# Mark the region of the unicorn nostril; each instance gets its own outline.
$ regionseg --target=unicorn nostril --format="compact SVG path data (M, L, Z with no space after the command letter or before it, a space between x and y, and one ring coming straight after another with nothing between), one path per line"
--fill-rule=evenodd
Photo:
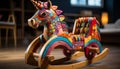
M35 24L35 20L34 19L30 19L29 18L28 23L29 26L33 26Z
M31 19L27 21L33 25L34 23L35 25L35 20L34 19Z
M33 24L35 23L35 20L33 18L30 22Z

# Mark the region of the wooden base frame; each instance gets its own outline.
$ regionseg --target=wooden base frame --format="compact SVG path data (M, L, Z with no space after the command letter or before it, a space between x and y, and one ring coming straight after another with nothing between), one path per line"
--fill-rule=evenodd
M38 53L35 52L34 50L35 50L41 45L39 37L38 37L32 41L25 53L25 59L26 63L32 65L40 67L40 69L59 69L63 68L64 69L68 68L71 69L75 69L83 67L93 63L97 62L102 59L106 56L107 56L107 55L109 51L109 50L110 49L106 48L100 53L98 48L90 48L90 51L95 52L98 54L91 60L87 60L87 59L83 61L78 62L69 64L67 63L68 64L63 64L63 62L69 61L73 61L81 57L81 56L85 56L84 52L85 54L84 50L81 50L83 49L77 51L77 49L75 53L70 56L65 56L67 57L63 58L56 60L55 61L54 56L47 55L44 59L44 61L42 63L38 60L41 59L40 53L42 53L41 51ZM46 46L44 46L43 45L41 50L44 49L42 48ZM49 40L52 40L54 38L56 37L54 37ZM34 59L37 58L37 60ZM48 42L49 44L49 41Z
M53 58L53 56L49 56L45 58L46 60L46 62L44 62L44 66L43 66L39 69L67 69L65 68L72 69L76 69L86 66L90 64L92 64L99 61L105 57L105 55L106 57L109 51L108 47L107 49L106 47L100 54L96 56L91 60L86 60L79 62L71 64L63 64L65 65L61 64L63 65L59 64L57 64L63 62L64 61L73 59L77 57L81 56L80 53L75 54L77 55L72 54L74 55L70 58L68 58L68 57L57 60L55 60L53 61L54 56ZM53 65L56 64L58 65ZM52 58L52 59L51 60L51 58Z

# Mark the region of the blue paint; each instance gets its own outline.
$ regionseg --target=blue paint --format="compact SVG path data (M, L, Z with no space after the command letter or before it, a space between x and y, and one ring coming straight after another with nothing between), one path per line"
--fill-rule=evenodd
M49 43L46 47L42 55L42 58L45 58L46 55L48 50L51 46L52 44L58 41L63 41L67 43L71 48L73 48L72 43L69 41L70 40L66 38L61 36L59 36L55 38L51 41Z
M97 43L100 49L100 52L102 52L103 48L102 50L102 45L101 44L98 40L94 39L93 39L89 41L85 44L85 48L86 47L90 44L94 42Z
M43 42L42 35L43 37L42 33L39 37L40 37L40 41Z
M48 15L51 17L54 15L51 13Z
M60 18L57 16L56 15L55 20L58 20Z
M78 41L80 41L80 37L78 37Z

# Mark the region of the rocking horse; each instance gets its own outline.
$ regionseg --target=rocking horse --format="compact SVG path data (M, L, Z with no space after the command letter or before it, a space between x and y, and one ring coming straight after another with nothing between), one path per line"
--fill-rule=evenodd
M57 9L59 8L58 7L52 4L50 0L44 1L39 1L31 0L33 4L38 10L35 14L35 15L28 19L28 23L30 27L36 28L40 25L44 26L44 30L43 33L32 41L25 52L25 62L28 64L40 67L40 69L61 69L61 68L65 69L66 67L70 69L75 69L83 67L96 62L102 59L108 54L109 50L108 48L103 49L101 44L100 41L101 40L100 35L99 24L95 17L83 17L76 19L74 24L73 31L72 33L69 33L67 27L66 23L64 21L65 18L64 15L60 15L62 14L62 11ZM63 53L66 56L64 57L59 59L55 59L55 57L50 55L53 49L55 49L58 48L62 49ZM68 61L75 60L81 57L81 56L85 56L86 58L86 60L75 63L67 64L63 64L63 63Z

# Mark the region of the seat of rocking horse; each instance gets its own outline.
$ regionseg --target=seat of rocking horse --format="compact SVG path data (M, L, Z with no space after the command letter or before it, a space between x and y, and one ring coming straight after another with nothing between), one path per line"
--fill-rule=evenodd
M72 34L73 33L75 35L80 35L79 39L80 37L84 38L88 38L89 40L89 38L96 39L99 41L101 40L100 36L99 23L95 17L83 17L76 19L74 25Z
M82 37L86 37L88 35L89 31L89 27L90 23L87 21L85 21L85 19L78 20L81 18L78 18L75 22L73 32L73 34L78 35L80 35Z

